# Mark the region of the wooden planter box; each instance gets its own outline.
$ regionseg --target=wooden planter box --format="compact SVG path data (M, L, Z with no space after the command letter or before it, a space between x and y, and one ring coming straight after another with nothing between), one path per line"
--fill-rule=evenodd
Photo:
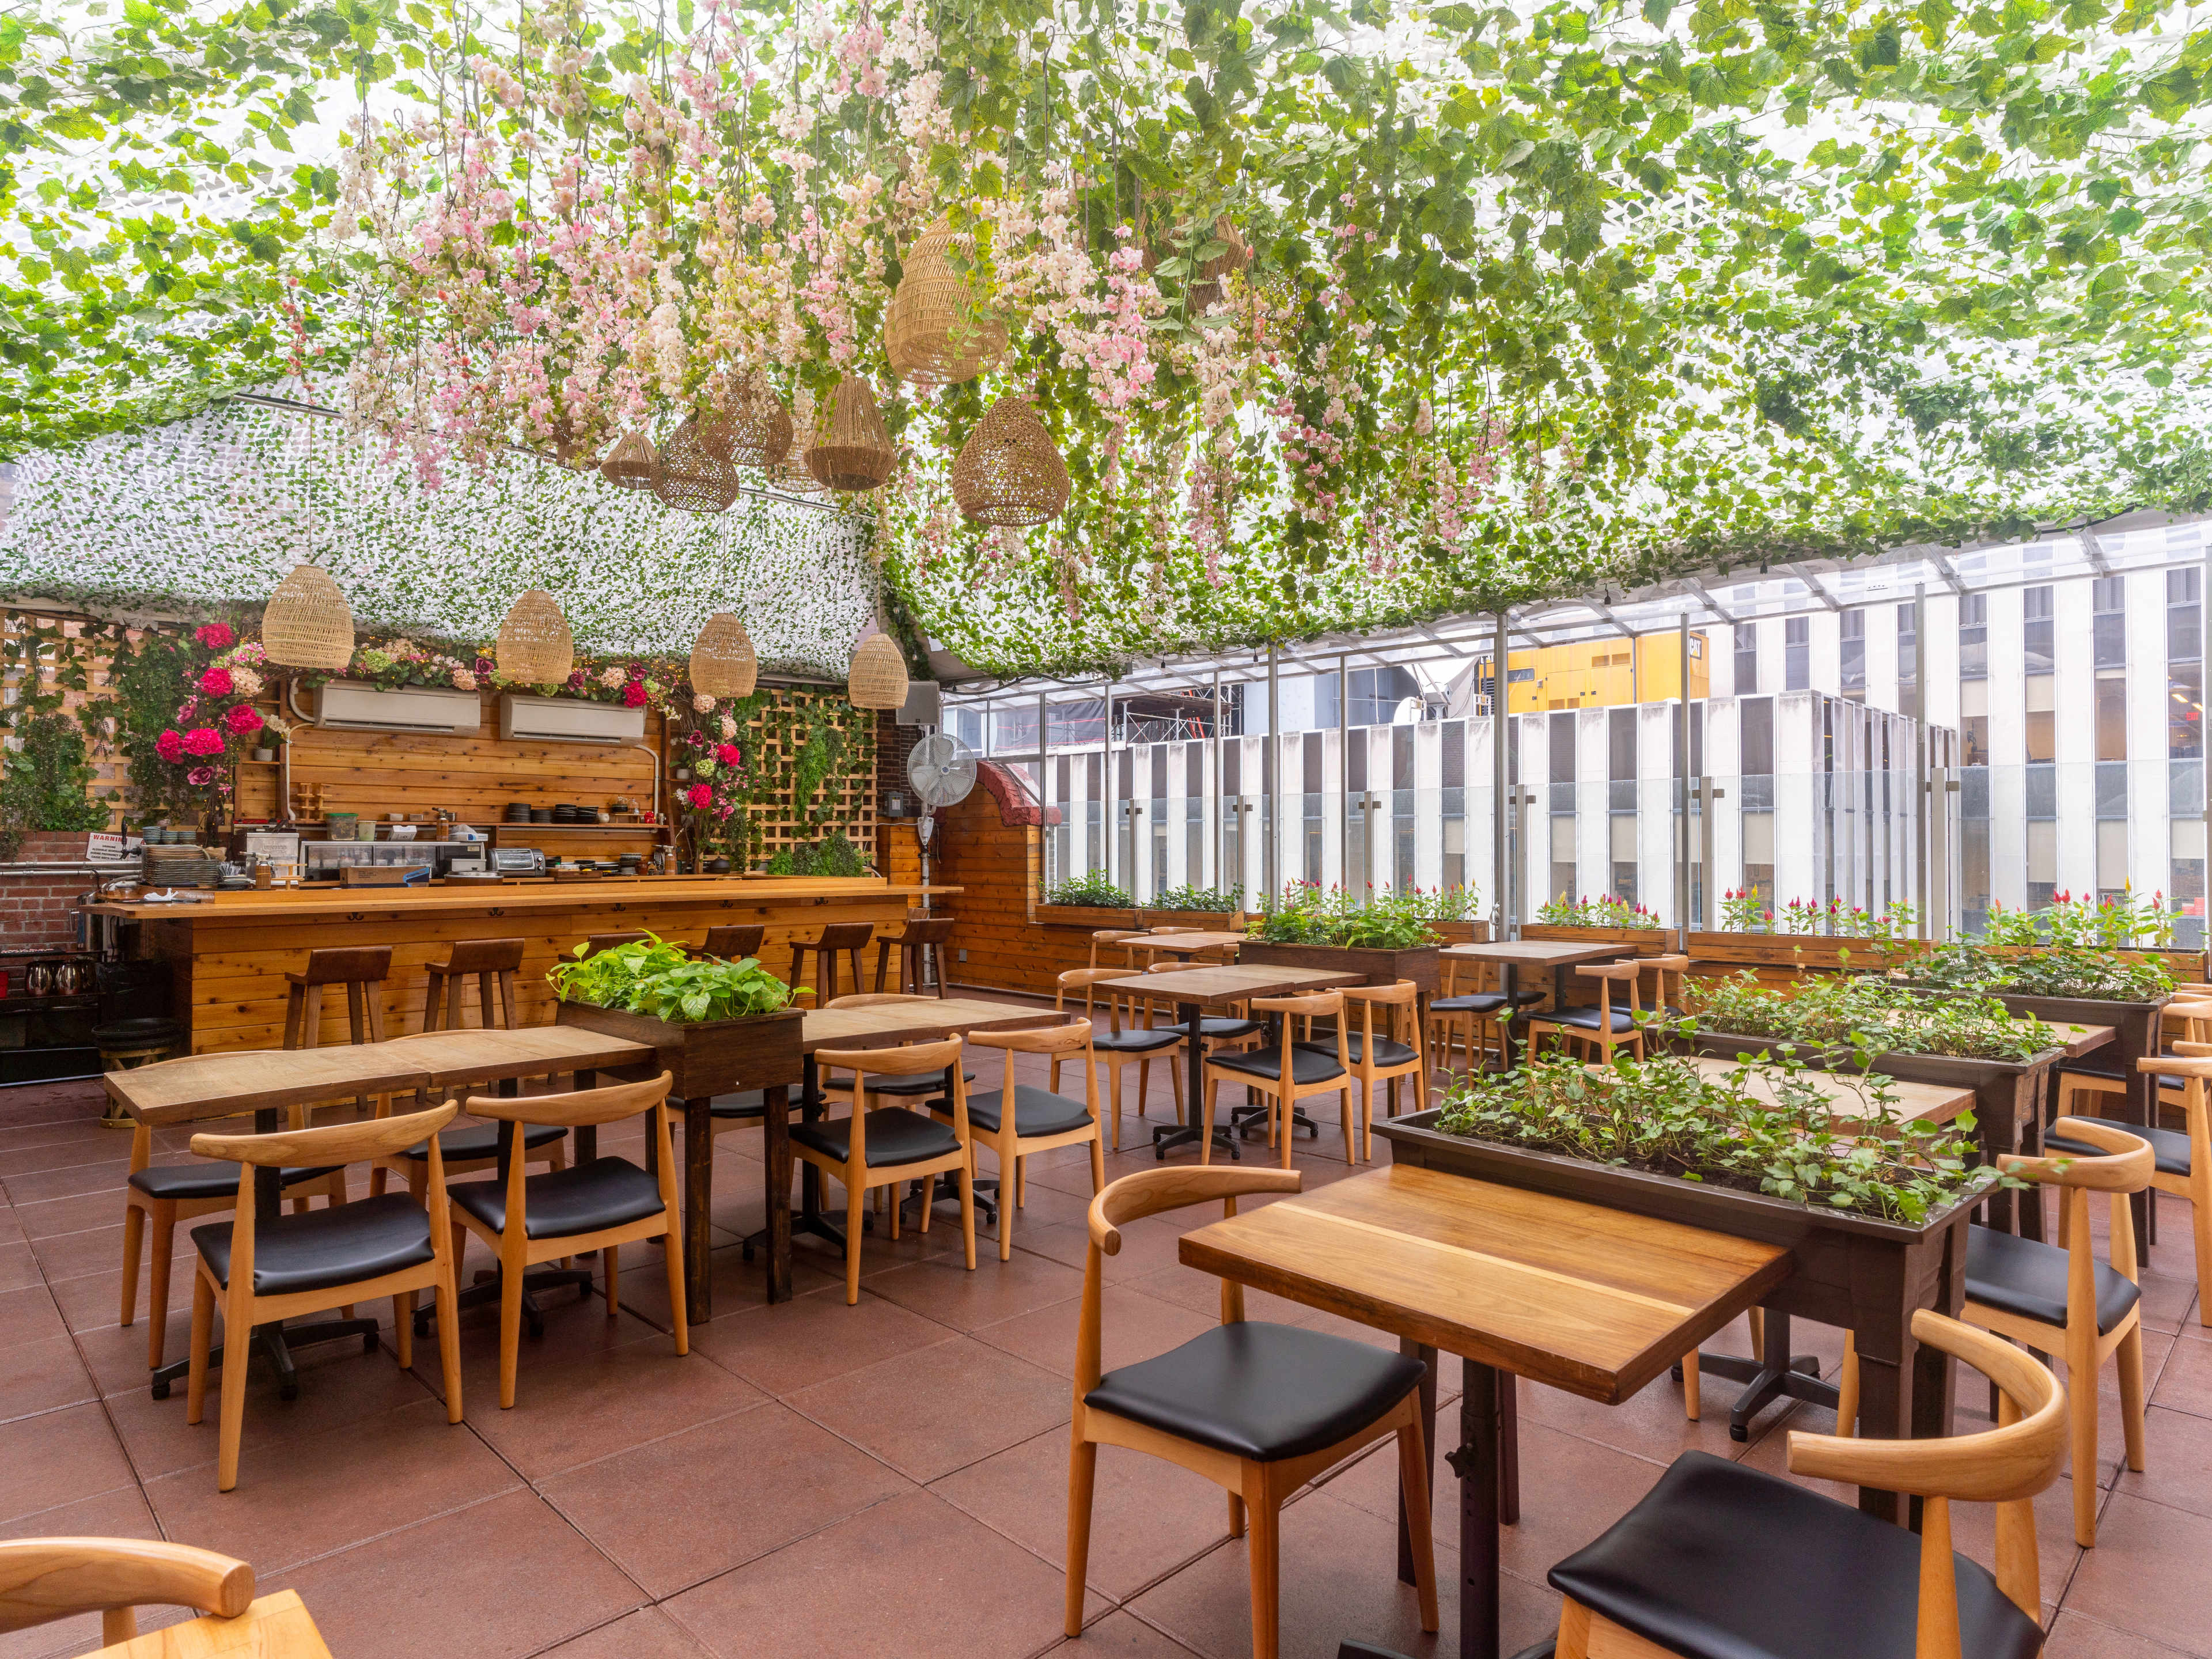
M1791 1254L1793 1272L1765 1299L1767 1308L1855 1331L1860 1362L1862 1432L1888 1437L1932 1438L1949 1432L1952 1393L1949 1362L1938 1351L1920 1346L1909 1334L1911 1314L1923 1307L1956 1316L1963 1300L1966 1224L1976 1200L1963 1200L1915 1226L1492 1142L1447 1134L1434 1127L1439 1112L1431 1110L1375 1124L1375 1132L1390 1142L1393 1161L1561 1196L1784 1246ZM1862 1489L1861 1508L1901 1521L1895 1496Z
M1238 963L1280 966L1362 974L1365 984L1388 985L1404 979L1413 982L1423 999L1435 995L1440 984L1439 946L1432 945L1402 950L1363 949L1335 946L1273 943L1251 940L1240 948Z
M2110 953L2124 962L2155 964L2179 983L2203 982L2207 953L2203 951L2145 949L2142 950L2115 950ZM1984 946L1991 956L2020 957L2032 955L2043 946Z
M1753 934L1726 931L1695 931L1689 933L1687 952L1700 972L1749 968L1755 971L1780 969L1787 978L1808 971L1879 971L1922 952L1926 948L1919 940L1895 943L1817 935ZM1771 976L1766 972L1759 973L1763 982Z
M1140 908L1133 913L1136 919L1132 925L1149 929L1164 927L1194 927L1212 931L1227 931L1235 913L1228 912L1168 910Z
M559 1004L555 1021L654 1046L658 1065L672 1074L672 1095L686 1101L740 1091L800 1084L803 1011L794 1007L771 1014L677 1025L653 1018L567 1000Z
M1674 930L1663 928L1581 927L1544 924L1526 924L1521 930L1522 940L1615 945L1640 956L1666 955L1674 950Z
M1103 929L1133 929L1139 926L1137 911L1130 908L1036 903L1032 906L1031 919L1039 925L1079 928L1087 931Z
M1437 921L1428 923L1432 931L1439 934L1446 945L1488 942L1492 936L1490 921L1481 920L1468 921Z

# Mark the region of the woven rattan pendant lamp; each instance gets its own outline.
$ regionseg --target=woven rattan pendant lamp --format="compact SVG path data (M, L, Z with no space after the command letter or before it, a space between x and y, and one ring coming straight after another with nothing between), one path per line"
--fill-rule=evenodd
M830 416L822 426L806 453L806 466L818 482L836 491L853 493L877 489L888 479L896 458L872 387L865 379L848 374L839 381Z
M270 661L287 667L343 672L350 665L356 641L353 623L345 597L330 574L319 566L304 563L297 566L276 587L264 611L261 641Z
M978 314L976 286L971 276L956 269L950 251L953 232L941 222L917 240L905 259L900 281L885 313L885 350L893 374L918 386L940 386L964 382L994 365L1007 351L1008 334L1002 322Z
M863 640L854 650L848 673L848 700L854 708L878 710L896 710L904 705L909 688L904 660L895 642L886 635L878 632Z
M1007 392L993 404L961 447L951 473L951 489L957 504L968 518L994 526L1019 527L1036 525L1058 515L1067 505L1071 486L1066 466L1027 398L1017 392Z
M713 614L698 635L690 659L689 677L694 692L714 698L748 696L754 691L758 674L756 651L744 628L736 617L725 611Z
M757 373L742 376L711 414L702 416L700 436L710 453L734 465L772 471L781 465L791 452L794 428L792 416Z
M552 685L566 681L574 668L574 639L559 603L543 589L532 589L520 597L503 621L495 643L495 656L499 672L508 680L532 685Z
M653 446L641 428L626 433L600 464L600 474L606 482L619 488L637 490L653 489L659 469L659 459Z
M713 452L707 443L701 417L696 415L684 422L660 447L659 473L654 483L655 493L669 506L703 514L725 512L738 498L742 483L737 470L729 459Z

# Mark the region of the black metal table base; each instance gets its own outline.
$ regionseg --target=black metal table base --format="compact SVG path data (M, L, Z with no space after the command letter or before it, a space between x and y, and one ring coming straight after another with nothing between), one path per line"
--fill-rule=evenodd
M1699 1371L1749 1384L1730 1411L1729 1431L1732 1441L1747 1442L1750 1423L1777 1399L1788 1398L1836 1409L1841 1399L1837 1386L1820 1379L1818 1358L1809 1355L1790 1355L1790 1316L1770 1309L1765 1313L1763 1345L1766 1359L1699 1353ZM1673 1368L1674 1377L1680 1382L1683 1372L1679 1364Z
M1163 1125L1153 1127L1153 1146L1157 1159L1164 1161L1169 1152L1200 1141L1201 1131L1194 1125ZM1212 1130L1212 1139L1216 1148L1224 1152L1234 1160L1241 1162L1241 1151L1238 1141L1227 1128L1217 1127Z
M255 1328L252 1334L252 1355L267 1358L278 1379L281 1399L289 1402L298 1396L298 1377L291 1349L352 1337L362 1339L363 1353L374 1353L380 1340L380 1328L373 1317L319 1321L295 1325L266 1324ZM166 1364L151 1371L151 1395L157 1400L168 1399L173 1382L189 1377L189 1358ZM220 1368L225 1348L219 1346L210 1348L210 1366Z
M1264 1132L1268 1114L1268 1107L1263 1103L1231 1108L1231 1129L1241 1134L1249 1134L1255 1131ZM1300 1108L1294 1106L1291 1112L1291 1128L1305 1130L1310 1138L1318 1139L1318 1125Z
M533 1340L544 1335L544 1315L537 1298L538 1292L574 1286L587 1302L593 1293L593 1275L588 1269L538 1266L525 1271L522 1316ZM455 1298L457 1312L484 1305L496 1305L500 1299L501 1275L496 1270L479 1270L470 1285L459 1291ZM433 1303L417 1306L413 1316L416 1336L427 1336L432 1329L435 1310Z

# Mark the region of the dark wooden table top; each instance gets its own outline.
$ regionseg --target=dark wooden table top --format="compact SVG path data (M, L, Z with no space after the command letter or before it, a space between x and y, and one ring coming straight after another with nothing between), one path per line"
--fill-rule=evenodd
M1179 1255L1185 1264L1607 1404L1624 1401L1769 1291L1791 1271L1786 1249L1540 1193L1396 1164L1280 1200L1182 1235Z
M1365 975L1358 972L1241 964L1206 966L1169 974L1140 975L1101 982L1098 988L1145 996L1157 1001L1210 1007L1261 997L1324 990L1340 986L1363 984Z

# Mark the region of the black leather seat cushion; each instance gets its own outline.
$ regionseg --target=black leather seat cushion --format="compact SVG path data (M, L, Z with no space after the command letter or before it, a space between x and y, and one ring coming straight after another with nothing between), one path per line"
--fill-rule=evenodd
M1101 1052L1143 1054L1157 1053L1173 1047L1182 1040L1182 1030L1179 1027L1172 1029L1158 1028L1152 1030L1127 1030L1118 1033L1093 1030L1092 1047Z
M1416 1052L1411 1046L1391 1038L1378 1036L1375 1043L1375 1066L1383 1067L1409 1064L1416 1058ZM1353 1065L1362 1064L1364 1035L1358 1031L1350 1031L1345 1037L1345 1053ZM1334 1061L1337 1047L1333 1040L1322 1039L1295 1045L1299 1048L1323 1054Z
M1638 1028L1634 1016L1623 1006L1614 1006L1607 1012L1593 1006L1561 1009L1538 1017L1540 1022L1595 1032L1601 1028L1601 1019L1609 1015L1610 1030L1618 1035L1632 1034Z
M764 1091L755 1090L714 1097L710 1103L710 1115L716 1120L754 1120L764 1118L766 1111ZM673 1132L680 1134L680 1114L672 1115Z
M1056 1134L1082 1127L1092 1121L1085 1103L1030 1085L1017 1084L1014 1092L1016 1134L1024 1137ZM970 1126L983 1133L996 1133L1001 1127L1003 1099L1001 1091L993 1091L970 1097L967 1106ZM872 1121L869 1135L872 1161L873 1157L874 1131Z
M439 1137L441 1156L448 1169L458 1161L496 1158L498 1124L486 1123L444 1131ZM562 1139L568 1131L561 1126L518 1125L520 1135L526 1150L535 1150ZM428 1141L408 1149L401 1155L415 1161L428 1162Z
M603 1157L580 1166L526 1176L525 1188L525 1236L531 1239L557 1238L586 1233L661 1214L664 1206L656 1179L637 1165L618 1157ZM448 1188L453 1201L495 1232L505 1231L506 1182L495 1180L462 1183Z
M1791 1482L1693 1450L1679 1456L1649 1493L1598 1539L1553 1566L1547 1577L1553 1588L1662 1649L1691 1659L1908 1659L1915 1652L1921 1540L1913 1533ZM1962 1651L1980 1659L2031 1659L2043 1646L2039 1624L2011 1602L1980 1565L1954 1553Z
M1966 1267L1966 1295L1968 1300L2016 1316L2063 1327L2067 1322L2068 1250L1981 1226L1969 1225ZM2098 1328L2100 1334L2111 1331L2140 1300L2139 1287L2102 1261L2094 1262Z
M258 1295L281 1295L360 1283L433 1260L429 1216L418 1201L404 1194L387 1194L289 1216L257 1217L254 1232L253 1291ZM234 1224L227 1221L198 1226L192 1231L192 1242L219 1283L228 1287Z
M152 1198L175 1200L235 1197L240 1178L240 1164L226 1160L199 1159L185 1164L152 1166L130 1175L128 1184ZM342 1166L283 1169L279 1176L283 1184L289 1186L325 1176Z
M140 1017L103 1023L94 1027L93 1038L95 1046L112 1048L179 1042L185 1038L188 1030L182 1022L161 1017Z
M2106 1124L2148 1141L2153 1148L2157 1173L2185 1178L2192 1172L2189 1137L2184 1133L2156 1127L2148 1127L2100 1115L2086 1121ZM2057 1134L2046 1133L2043 1144L2045 1153L2057 1156L2092 1157L2106 1155L2103 1149Z
M2126 1082L2127 1073L2118 1062L2092 1058L2061 1061L2056 1068L2061 1073L2096 1079L2119 1085ZM2159 1079L2160 1086L2178 1092L2185 1089L2187 1079L2180 1077L2160 1074Z
M1200 1023L1201 1038L1231 1040L1252 1035L1262 1030L1261 1022L1249 1019L1222 1017L1201 1017ZM1153 1027L1154 1031L1170 1033L1180 1039L1187 1035L1187 1026L1179 1023Z
M1207 1066L1273 1080L1280 1078L1282 1049L1269 1046L1251 1050L1208 1056ZM1291 1046L1291 1078L1298 1085L1316 1084L1347 1075L1331 1051L1325 1052L1299 1045Z
M1431 1013L1445 1014L1465 1012L1484 1015L1492 1014L1508 1006L1509 999L1502 994L1473 994L1434 1000L1430 1004Z
M1259 1321L1216 1327L1164 1354L1108 1372L1085 1397L1087 1405L1236 1455L1267 1462L1299 1456L1338 1443L1375 1420L1417 1387L1424 1372L1421 1362L1366 1344L1322 1333Z
M872 1168L912 1163L946 1155L956 1151L960 1144L950 1126L908 1108L895 1107L871 1110L867 1115L865 1139L866 1162ZM817 1123L794 1125L789 1133L792 1140L842 1163L850 1156L850 1119L841 1118Z
M945 1088L943 1072L936 1072L908 1077L869 1076L866 1087L870 1097L885 1096L903 1098L942 1096ZM846 1077L835 1085L849 1093L851 1079ZM962 1074L964 1082L974 1082L975 1073L964 1071Z

